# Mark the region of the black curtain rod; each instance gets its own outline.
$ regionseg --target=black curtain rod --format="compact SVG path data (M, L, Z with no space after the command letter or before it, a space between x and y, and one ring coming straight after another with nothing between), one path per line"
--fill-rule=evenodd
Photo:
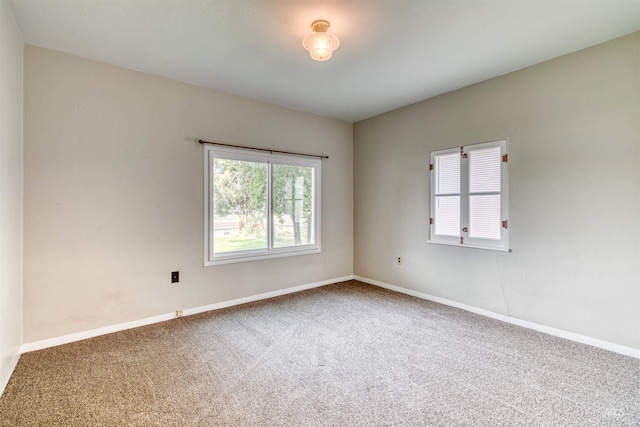
M199 143L202 144L214 145L230 147L238 148L247 149L266 152L273 153L287 154L300 156L311 157L322 159L329 159L329 156L309 154L299 153L284 151L267 149L236 145L213 142L210 142L199 140Z

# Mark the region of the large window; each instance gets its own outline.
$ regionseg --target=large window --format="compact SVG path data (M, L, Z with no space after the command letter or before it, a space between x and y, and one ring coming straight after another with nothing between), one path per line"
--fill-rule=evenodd
M320 252L320 206L321 160L296 156L269 154L259 154L246 150L205 145L205 266L285 256Z
M431 210L429 243L435 243L500 250L508 250L507 189L507 166L506 140L472 145L431 152Z

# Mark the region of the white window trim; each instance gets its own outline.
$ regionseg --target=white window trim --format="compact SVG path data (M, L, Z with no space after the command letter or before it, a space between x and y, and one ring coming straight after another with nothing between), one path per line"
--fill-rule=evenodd
M433 244L453 246L506 252L510 251L508 244L508 185L507 168L508 162L506 144L506 140L494 141L441 150L432 151L430 158L430 221L428 243ZM469 226L468 211L469 195L468 168L468 158L461 155L471 150L500 146L501 164L501 186L500 190L501 198L501 220L507 225L501 227L501 236L500 240L481 239L468 237L468 233L462 230ZM435 235L435 208L434 203L435 197L434 160L436 156L450 154L454 152L461 152L460 179L460 237Z
M203 145L204 156L204 266L211 266L291 256L321 253L321 198L322 164L321 159L305 158L293 155L261 153L246 149L222 147L211 145ZM268 167L267 180L267 206L268 238L271 243L274 239L274 228L272 224L272 210L271 193L272 189L271 176L271 165L276 164L312 167L315 169L313 186L314 206L313 226L315 233L315 244L278 248L270 248L233 252L222 254L214 254L213 243L213 214L213 203L212 166L215 157L234 160L241 160L266 163Z

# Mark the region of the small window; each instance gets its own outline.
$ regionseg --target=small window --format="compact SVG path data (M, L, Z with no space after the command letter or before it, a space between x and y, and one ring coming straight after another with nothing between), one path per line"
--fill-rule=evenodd
M204 145L205 157L205 265L213 265L320 252L320 206L321 160L274 154L259 154L246 150Z
M433 243L508 251L507 188L507 166L506 140L435 151L431 152L431 210L429 243Z

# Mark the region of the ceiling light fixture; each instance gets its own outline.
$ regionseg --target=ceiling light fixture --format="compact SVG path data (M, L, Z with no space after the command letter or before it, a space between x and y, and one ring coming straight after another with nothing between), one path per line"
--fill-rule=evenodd
M334 35L326 32L330 25L329 21L323 20L316 20L310 25L314 32L308 35L303 39L302 43L304 47L310 54L311 58L317 61L325 61L331 58L332 54L340 45L339 39Z

